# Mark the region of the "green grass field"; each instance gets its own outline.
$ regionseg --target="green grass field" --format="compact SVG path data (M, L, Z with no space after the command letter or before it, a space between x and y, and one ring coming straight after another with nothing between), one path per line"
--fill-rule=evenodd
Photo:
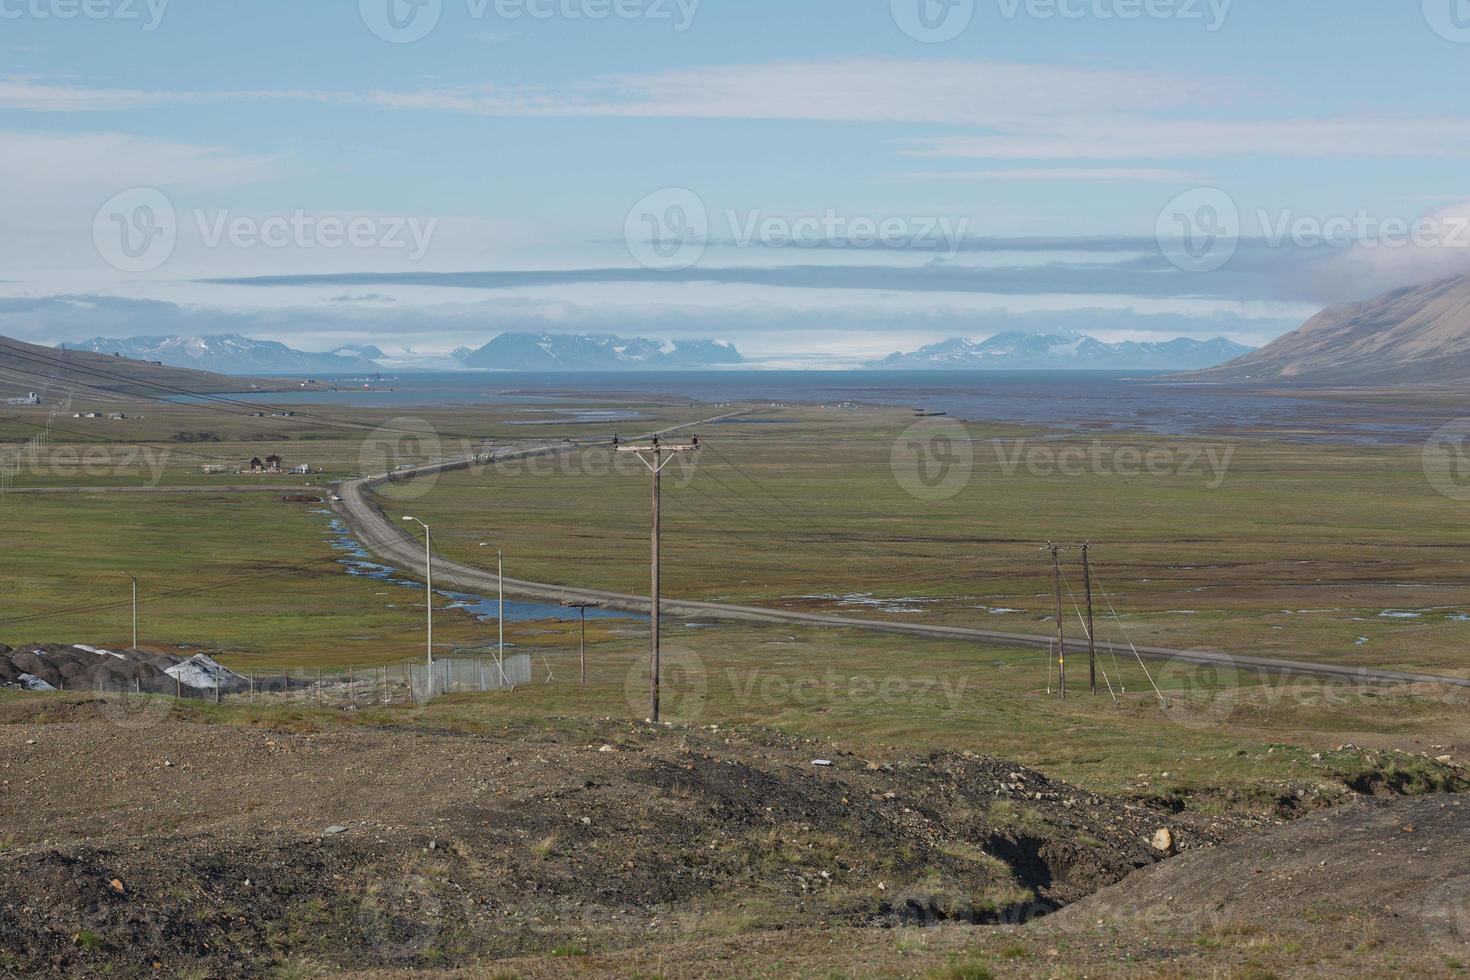
M1391 756L1331 755L1342 742L1435 755L1461 735L1462 698L1443 691L1350 691L1150 665L1171 706L1163 708L1123 640L1365 664L1463 672L1470 624L1458 618L1470 579L1456 536L1464 505L1437 494L1424 476L1417 447L1369 448L1224 439L1057 435L1008 426L969 424L973 471L954 495L935 500L915 479L909 445L956 423L867 408L763 408L756 423L707 425L698 466L666 471L665 594L1049 634L1055 627L1046 541L1093 541L1099 579L1099 637L1121 656L1102 661L1119 698L1080 696L1081 661L1072 657L1072 699L1047 697L1048 661L1041 653L841 631L727 625L669 625L670 702L700 724L767 724L869 750L947 747L1011 757L1099 789L1221 801L1338 792L1353 769L1405 765L1411 781L1441 778ZM345 574L320 505L283 501L283 492L224 490L253 481L327 495L329 480L436 454L411 440L393 456L357 434L304 424L279 443L244 439L256 421L208 419L189 407L165 406L138 423L136 438L234 458L275 450L325 470L309 477L204 476L196 457L171 452L156 471L111 443L77 476L87 445L55 438L9 478L0 506L10 587L0 623L0 640L125 644L129 628L126 569L143 581L143 642L210 650L240 670L387 663L421 655L423 599L415 590ZM446 557L484 564L483 540L504 549L513 576L640 593L647 586L648 476L631 457L591 448L532 463L504 464L384 489L384 508L429 520ZM508 697L451 699L418 711L447 724L555 724L557 718L643 716L644 629L632 621L594 621L592 685L577 686L572 624L512 623L507 636L558 678ZM417 412L434 426L491 445L540 445L597 431L585 426L517 426L526 409ZM441 652L490 640L495 627L443 608L435 620ZM643 429L660 428L715 414L709 406L641 405ZM215 492L24 494L15 489L78 484L100 487L220 488ZM396 440L413 414L362 413ZM1081 598L1079 554L1067 552L1067 584ZM680 694L682 663L704 687ZM207 431L220 441L177 443L177 434ZM1064 611L1069 636L1081 632L1070 597ZM0 436L22 439L26 426L12 424Z

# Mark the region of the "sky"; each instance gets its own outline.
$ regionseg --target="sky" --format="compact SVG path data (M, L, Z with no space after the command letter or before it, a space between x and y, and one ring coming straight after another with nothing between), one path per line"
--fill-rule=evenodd
M0 0L0 333L45 343L146 334L236 332L316 351L354 342L423 355L482 344L507 329L730 340L757 364L839 367L954 336L980 339L1003 330L1080 331L1108 340L1222 336L1261 345L1330 305L1470 270L1469 0L673 0L251 0Z

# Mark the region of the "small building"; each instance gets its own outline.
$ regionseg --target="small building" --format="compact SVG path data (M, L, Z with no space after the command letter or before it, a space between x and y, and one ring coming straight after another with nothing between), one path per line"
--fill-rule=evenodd
M25 397L9 398L7 404L16 406L25 405L41 405L41 400L40 395L36 392L29 392Z
M204 475L213 475L224 474L230 472L227 466L215 464L206 464L201 468Z
M278 474L282 472L282 458L277 454L272 453L265 458L265 469L267 473L273 473Z
M265 469L264 464L259 457L255 457L250 461L249 468L251 473L262 473Z
M309 464L300 464L291 468L290 472L293 474L302 475L309 475L311 471Z

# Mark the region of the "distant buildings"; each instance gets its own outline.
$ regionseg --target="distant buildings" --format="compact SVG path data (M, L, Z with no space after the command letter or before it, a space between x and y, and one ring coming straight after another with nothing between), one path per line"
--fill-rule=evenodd
M40 395L35 392L29 392L27 396L21 397L11 398L7 400L7 404L12 406L29 405L41 405L41 400Z

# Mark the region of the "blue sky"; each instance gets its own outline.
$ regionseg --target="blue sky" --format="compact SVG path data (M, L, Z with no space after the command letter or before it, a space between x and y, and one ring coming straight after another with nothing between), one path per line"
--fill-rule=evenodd
M980 337L1000 329L1079 329L1110 338L1221 334L1260 344L1329 303L1464 270L1458 218L1467 211L1469 1L1452 0L787 0L351 0L206 4L192 0L0 0L0 199L10 219L0 227L0 330L32 340L143 333L151 321L202 333L213 323L315 349L353 340L424 351L481 343L505 328L727 338L768 363L840 364L954 335ZM1427 238L1385 248L1398 226L1429 222ZM1168 228L1208 242L1177 262ZM1352 230L1321 247L1310 232L1332 220ZM131 260L107 236L127 234L148 253Z

